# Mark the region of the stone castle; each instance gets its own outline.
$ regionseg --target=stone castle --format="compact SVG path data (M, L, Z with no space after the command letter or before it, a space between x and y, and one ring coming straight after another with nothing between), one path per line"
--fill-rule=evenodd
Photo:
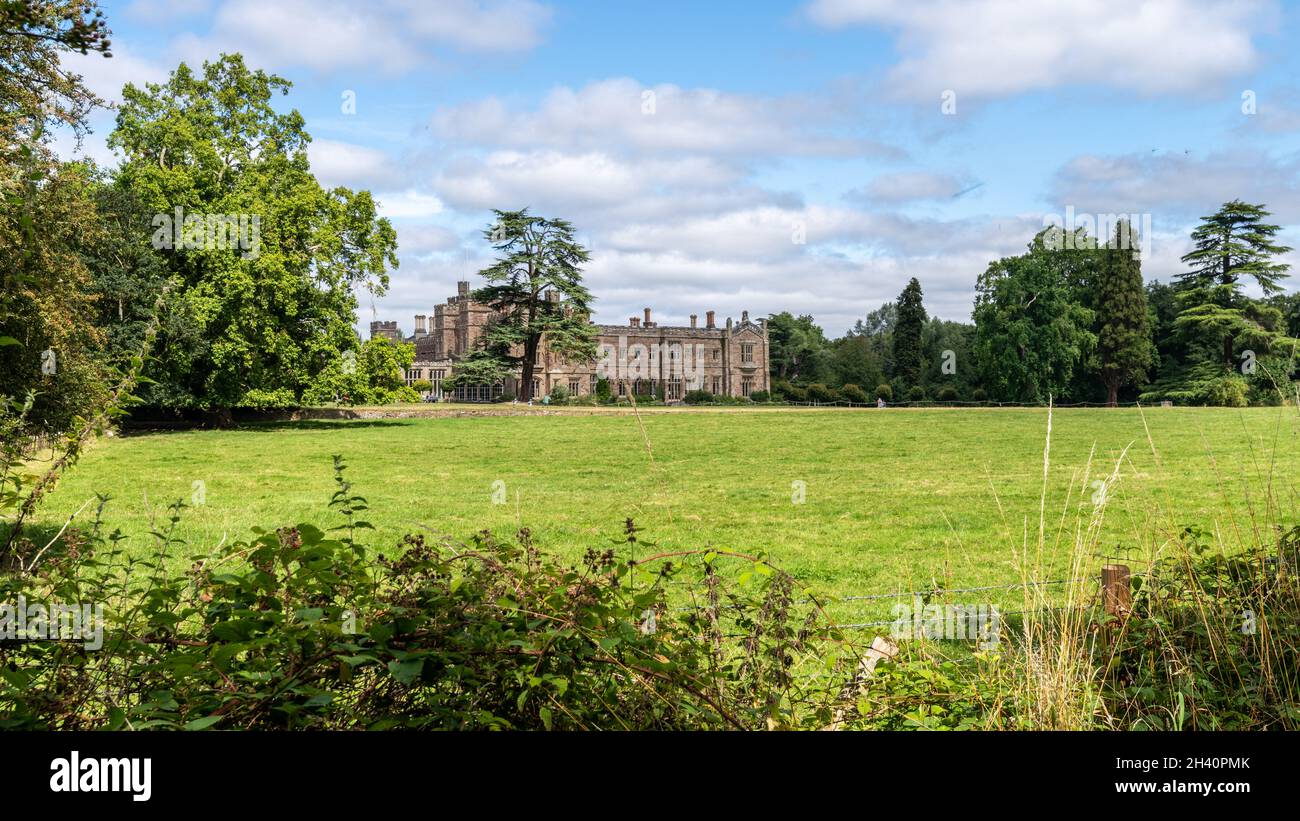
M680 402L688 391L703 390L718 396L747 397L756 392L770 391L769 344L766 319L751 321L746 310L737 323L728 317L722 327L715 323L715 311L707 311L702 328L692 313L689 326L665 326L653 321L651 308L645 308L643 317L630 317L626 325L597 324L597 360L582 362L567 361L540 345L535 365L532 395L538 400L561 385L573 397L594 395L599 379L608 379L612 396L653 396L669 403ZM406 375L407 384L426 379L433 385L432 398L460 401L489 401L505 394L518 395L519 373L498 385L460 386L444 392L441 382L453 374L458 360L475 349L495 312L491 307L473 300L468 282L460 281L455 295L435 307L433 315L416 314L413 336L404 336L395 321L371 321L371 335L415 344L415 358ZM548 292L548 298L558 298L558 293Z

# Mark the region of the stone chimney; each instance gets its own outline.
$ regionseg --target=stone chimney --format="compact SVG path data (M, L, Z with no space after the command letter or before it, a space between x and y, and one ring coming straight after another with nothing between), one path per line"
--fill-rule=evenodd
M426 315L414 315L415 327L414 334L416 338L426 336Z
M706 329L715 329L715 311L710 310L706 312Z
M640 327L640 319L634 316L629 318L629 324L633 327Z
M697 314L690 314L690 327L693 329L697 327Z
M651 308L647 307L644 310L644 327L653 327Z

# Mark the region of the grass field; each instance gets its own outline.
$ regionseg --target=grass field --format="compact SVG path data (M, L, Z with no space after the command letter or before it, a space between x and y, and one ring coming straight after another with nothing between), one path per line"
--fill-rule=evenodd
M164 522L168 502L193 499L196 482L202 482L204 502L185 509L178 533L196 553L249 536L249 527L300 523L335 524L325 506L334 488L330 455L344 455L356 492L368 497L375 544L384 548L421 529L463 540L482 528L506 533L527 525L541 548L575 557L620 538L624 518L631 517L660 548L712 547L767 554L807 585L838 596L916 589L937 580L952 587L1011 583L1022 579L1024 547L1036 544L1043 503L1047 546L1038 575L1051 578L1067 571L1075 526L1091 515L1098 481L1108 478L1125 448L1116 485L1108 489L1102 544L1147 554L1183 524L1215 529L1229 545L1251 529L1300 518L1300 420L1294 408L1220 409L1057 409L1053 415L1050 466L1043 500L1046 409L928 410L646 410L641 415L653 462L635 416L598 412L312 421L260 425L234 429L138 434L101 441L71 471L42 510L42 526L53 531L97 492L111 496L104 520L147 551L151 517ZM505 504L494 503L494 482L504 482ZM1285 507L1282 513L1266 509L1270 496Z

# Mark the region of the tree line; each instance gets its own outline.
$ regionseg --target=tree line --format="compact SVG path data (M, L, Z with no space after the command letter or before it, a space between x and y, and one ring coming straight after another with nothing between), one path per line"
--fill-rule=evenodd
M871 311L840 338L829 340L812 316L778 312L769 318L774 396L795 401L874 401L877 397L896 400L1043 403L1048 401L1115 405L1123 401L1235 406L1276 403L1295 398L1300 330L1300 294L1284 293L1280 284L1289 267L1278 258L1292 249L1275 241L1281 227L1270 223L1265 206L1232 199L1191 232L1193 249L1181 259L1188 269L1168 280L1144 283L1136 228L1121 220L1110 237L1100 241L1079 228L1067 236L1055 225L1034 236L1023 254L993 261L978 278L971 323L947 321L926 315L920 281L913 277L897 299Z

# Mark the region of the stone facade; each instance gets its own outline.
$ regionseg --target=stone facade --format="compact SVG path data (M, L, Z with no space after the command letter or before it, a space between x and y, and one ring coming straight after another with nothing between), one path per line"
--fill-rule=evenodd
M654 321L649 307L642 317L630 317L626 325L596 325L598 352L596 361L570 362L540 346L534 373L534 398L548 395L559 384L574 396L594 395L599 378L609 379L612 396L651 395L668 402L680 402L688 391L701 389L716 395L743 397L759 391L770 391L769 344L766 320L751 321L746 310L737 323L728 317L722 326L716 324L713 311L707 311L702 327L694 314L688 326L663 326ZM408 383L427 379L433 384L433 397L444 398L440 382L454 372L456 362L476 347L494 310L471 299L469 282L459 282L456 296L435 307L433 315L415 315L415 333L404 340L415 345L416 357L406 376ZM487 401L504 393L518 394L518 374L499 386L459 387L451 397L459 401ZM371 323L371 334L389 335L395 323Z

